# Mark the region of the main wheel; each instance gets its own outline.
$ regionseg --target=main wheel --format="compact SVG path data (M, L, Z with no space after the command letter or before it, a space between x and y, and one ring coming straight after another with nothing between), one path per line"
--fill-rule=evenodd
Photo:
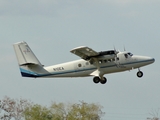
M143 72L142 71L138 71L137 74L137 75L140 79L143 75Z
M93 82L97 84L98 83L100 82L100 78L98 77L94 77L93 80Z
M103 80L99 81L102 83L100 84L105 84L107 81L108 80L104 77L103 76Z

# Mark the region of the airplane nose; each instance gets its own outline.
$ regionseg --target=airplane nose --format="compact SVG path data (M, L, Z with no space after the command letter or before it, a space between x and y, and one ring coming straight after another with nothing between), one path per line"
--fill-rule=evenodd
M142 56L140 59L144 61L146 62L144 63L151 64L155 62L155 59L151 57L146 56Z
M148 61L148 62L153 63L155 62L155 59L150 57L147 57Z
M151 60L153 64L155 61L155 59L153 58Z
M140 62L142 67L143 66L151 64L155 62L155 59L151 57L145 56L136 56L134 57L138 62L139 60L139 64Z

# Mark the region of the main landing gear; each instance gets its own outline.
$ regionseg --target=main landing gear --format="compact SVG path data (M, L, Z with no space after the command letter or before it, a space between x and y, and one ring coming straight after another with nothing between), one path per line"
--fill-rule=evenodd
M101 84L105 84L107 81L108 80L104 77L100 78L102 77L95 76L93 79L93 82L97 84L100 82ZM143 73L144 72L140 71L140 69L138 69L139 71L137 73L137 77L141 78L142 76L143 78Z
M108 81L107 80L104 76L103 79L100 79L100 78L96 76L96 77L93 78L93 82L97 84L97 83L101 82L99 83L104 84Z
M143 76L143 72L141 71L140 70L141 69L137 69L140 71L137 72L137 77L141 78Z

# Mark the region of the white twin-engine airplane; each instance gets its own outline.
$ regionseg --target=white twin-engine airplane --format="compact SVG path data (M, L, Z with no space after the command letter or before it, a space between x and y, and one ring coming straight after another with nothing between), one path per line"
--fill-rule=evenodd
M93 81L95 83L99 83L104 84L108 81L107 80L104 76L104 74L106 74L125 71L134 69L138 68L138 70L137 75L140 79L143 75L143 73L139 68L150 64L154 62L155 60L154 58L143 56L133 55L132 53L124 51L125 52L121 52L114 50L105 51L101 52L97 52L88 47L83 46L79 47L76 48L70 51L72 53L82 58L82 59L64 63L56 65L45 67L43 66L34 54L26 42L18 42L13 45L15 50L19 65L21 74L24 77L32 77L36 78L41 77L45 78L60 77L79 77L94 76Z

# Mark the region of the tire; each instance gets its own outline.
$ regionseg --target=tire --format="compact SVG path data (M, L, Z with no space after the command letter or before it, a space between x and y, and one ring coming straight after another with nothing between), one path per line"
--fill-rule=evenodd
M137 77L141 78L143 76L143 72L142 71L138 71L137 73Z
M100 84L104 84L108 81L107 80L104 76L103 78L105 79L100 81L102 83Z
M93 80L93 82L97 84L98 83L100 82L100 78L98 77L94 77Z

